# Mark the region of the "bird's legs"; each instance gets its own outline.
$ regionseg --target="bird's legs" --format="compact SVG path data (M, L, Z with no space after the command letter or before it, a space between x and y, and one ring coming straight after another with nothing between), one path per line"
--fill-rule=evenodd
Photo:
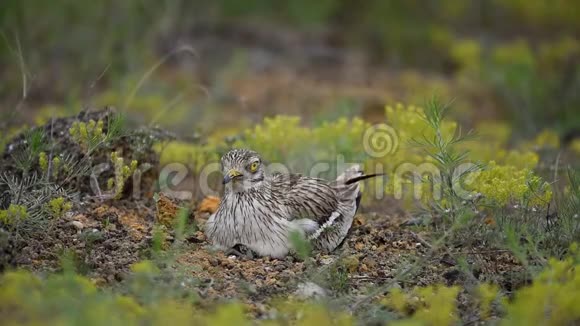
M229 256L230 255L234 255L241 258L253 259L258 256L257 254L246 246L242 244L237 244L225 251L225 254Z

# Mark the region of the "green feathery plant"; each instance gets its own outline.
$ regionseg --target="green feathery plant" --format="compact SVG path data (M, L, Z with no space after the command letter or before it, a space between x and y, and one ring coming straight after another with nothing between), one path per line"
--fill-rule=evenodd
M45 139L45 135L43 129L38 128L28 131L24 136L24 149L19 150L15 150L11 155L16 167L20 170L20 172L26 175L30 172L32 167L40 153L43 151L46 146Z
M471 131L464 134L458 126L452 134L448 135L443 133L443 125L446 113L449 107L443 104L435 97L426 103L423 118L430 130L426 132L419 138L411 138L412 145L422 148L425 154L432 159L439 171L438 175L433 176L435 180L427 180L432 183L433 187L440 186L442 197L440 202L433 201L432 205L436 207L440 213L445 213L454 221L459 214L458 210L465 198L466 194L458 189L462 189L461 184L467 175L481 170L482 164L471 162L468 157L469 151L458 149L458 145L474 138L474 133Z

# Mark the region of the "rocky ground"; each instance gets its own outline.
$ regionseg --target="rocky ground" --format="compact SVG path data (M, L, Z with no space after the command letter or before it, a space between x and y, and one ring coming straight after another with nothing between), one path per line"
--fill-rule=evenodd
M466 273L454 258L466 253L459 248L433 248L430 235L411 226L405 226L406 217L374 213L362 213L357 215L351 232L344 244L332 254L315 253L303 261L292 255L284 259L258 258L230 255L214 251L209 246L202 231L193 232L186 237L184 246L174 253L170 268L185 273L191 288L206 304L234 299L242 300L257 317L268 314L275 299L281 297L315 297L330 300L348 297L352 299L351 308L380 299L390 288L434 284L467 285L474 277L481 280L509 280L509 274L521 269L514 257L506 252L475 250L468 255L468 263L479 268L475 273ZM158 215L176 211L177 203L163 196L164 205L159 213L151 209L96 203L90 205L80 213L70 214L42 237L31 242L14 255L13 263L17 266L39 271L51 271L59 268L60 262L57 254L65 249L73 251L81 270L102 286L114 284L125 279L131 265L142 259L149 258L154 225ZM209 199L202 204L203 210L213 210L218 203L216 199ZM191 216L199 227L203 226L202 214L196 210L197 219ZM168 230L166 240L169 246L174 239ZM464 297L463 306L468 307L469 301Z
M476 275L463 273L454 258L461 252L460 248L451 251L447 249L436 250L429 242L427 234L402 225L404 221L401 217L369 213L357 215L353 228L344 245L331 254L315 253L312 257L302 261L292 256L282 259L261 258L251 259L245 257L227 256L220 252L213 252L206 247L205 238L201 232L196 235L197 248L182 253L177 259L177 264L184 266L196 266L197 270L191 274L204 281L205 287L199 291L201 296L213 300L220 300L224 298L239 298L260 308L275 296L290 296L303 297L314 296L337 297L346 296L363 300L381 296L393 287L411 287L419 285L442 284L451 285L468 283L471 277L482 279L507 279L508 274L520 269L514 257L506 252L486 251L474 251L470 254L468 263L479 266Z
M466 289L477 280L500 282L505 290L520 286L525 280L510 277L523 269L507 251L489 250L484 245L464 249L460 246L443 246L435 244L438 235L427 232L427 227L414 224L408 215L397 205L364 207L356 217L350 233L343 245L331 254L314 253L304 260L290 255L286 259L257 258L229 255L211 250L202 231L207 214L213 212L219 204L219 198L207 198L200 203L178 201L159 193L155 195L154 182L150 181L146 191L137 199L127 195L113 200L87 193L85 187L76 188L72 210L59 219L46 221L43 227L35 232L23 234L2 229L0 235L1 264L3 268L24 268L42 273L60 270L63 256L72 257L78 272L87 275L97 284L107 286L121 283L129 274L131 265L142 260L155 258L152 252L157 231L163 235L162 248L171 253L172 258L165 266L185 276L190 291L198 295L204 304L236 298L247 304L256 317L269 314L271 302L279 297L319 297L328 300L347 300L346 304L355 311L367 303L378 300L391 288L436 284L459 285ZM187 218L188 230L196 230L185 234L183 242L175 246L174 220L183 206L191 211ZM63 119L42 128L50 135L65 134L71 119ZM129 155L135 138L124 136L118 139L112 148L125 148L124 153ZM3 171L15 171L14 156L6 154L0 162ZM74 151L75 146L65 139L59 150ZM470 302L463 294L460 298L460 306L468 310ZM155 153L146 148L139 151L149 156L149 160L156 161ZM25 141L20 135L12 143L16 148ZM105 158L106 151L96 155ZM467 257L459 262L457 257Z

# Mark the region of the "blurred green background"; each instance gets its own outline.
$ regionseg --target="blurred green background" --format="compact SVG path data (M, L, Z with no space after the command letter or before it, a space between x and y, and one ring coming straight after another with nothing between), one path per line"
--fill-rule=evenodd
M42 122L43 117L69 114L88 107L110 105L132 112L138 121L170 127L184 135L192 136L194 132L211 133L217 129L240 128L261 120L265 116L283 113L300 115L313 124L343 116L361 115L370 121L385 104L397 102L419 104L435 92L454 101L459 121L468 126L485 119L508 120L518 135L529 136L549 127L564 137L580 124L580 1L463 0L399 1L368 0L272 1L261 0L173 1L134 0L121 1L23 0L4 0L0 12L0 104L5 124L9 121Z
M283 162L297 172L306 172L313 164L342 158L384 168L390 184L370 184L382 197L366 196L370 219L389 219L410 214L437 222L424 228L433 235L435 249L426 256L414 245L404 250L394 242L393 260L400 260L385 279L403 277L418 281L401 283L403 287L432 282L409 268L421 267L439 279L456 279L472 295L478 282L497 282L508 297L546 266L549 257L577 256L578 228L580 133L580 1L570 0L320 0L316 1L232 0L102 0L3 0L0 6L0 154L17 162L19 157L4 150L12 137L33 126L86 110L112 106L126 114L133 126L158 126L178 136L170 141L150 139L142 147L153 145L161 165L177 162L186 163L191 172L179 188L194 190L194 202L204 196L197 186L202 170L230 147L254 148L271 162ZM174 322L190 316L190 301L207 284L194 282L184 288L179 268L174 271L173 254L157 256L166 242L163 229L150 226L160 204L152 193L142 203L135 199L117 201L138 223L120 227L152 230L151 257L164 264L162 270L146 261L135 265L128 285L142 290L99 291L87 280L68 273L63 259L64 276L49 277L45 284L27 274L8 274L0 307L9 307L14 320L48 320L45 316L99 321L128 311L120 321L170 316ZM506 316L536 321L578 319L577 305L570 305L578 291L560 291L579 279L572 276L578 257L553 264L529 292L519 291ZM392 202L398 167L434 162L449 182L442 200L432 200L431 184L438 179L421 179L425 196L412 198L411 178L399 203ZM63 153L53 158L51 174L42 144L42 131L24 137L28 144L22 170L43 173L39 188L49 189L51 175L56 179ZM378 121L392 127L401 150L372 158L362 136ZM476 198L459 201L452 177L460 163L483 162L486 167L470 181ZM47 222L46 214L27 218L31 208L42 207L34 195L29 205L19 206L8 197L8 210L3 210L5 221ZM425 293L445 306L422 316L432 323L433 316L454 317L456 292L443 296L429 287ZM430 124L419 107L435 95L454 109L443 123L433 112ZM149 163L150 157L117 157L117 148L102 147L103 155L90 158L87 165L109 156L118 169L130 169L124 162ZM344 266L340 275L324 266L313 267L312 272L337 281L345 291L351 267ZM93 129L99 122L92 121L91 137L69 130L76 151L93 138L109 137ZM359 289L339 295L339 307L350 310L362 303ZM400 232L397 219L377 242L383 247L410 233ZM39 251L40 262L54 265L65 253L50 248ZM68 203L94 220L104 220L91 206L107 207L91 200L91 205ZM92 241L75 236L73 248L80 248L78 257L92 253ZM468 248L485 248L491 259L478 258L467 266ZM124 250L121 245L102 255L106 269ZM187 275L198 268L198 255L179 263ZM464 143L457 128L478 130L477 139ZM45 200L64 215L64 197L50 197ZM37 228L51 241L63 232L57 228ZM51 140L49 157L70 143ZM362 307L375 314L377 292ZM9 250L25 254L26 237ZM227 267L226 278L239 279L238 269ZM78 310L68 302L78 294L83 297ZM89 177L80 172L74 180L78 188ZM184 309L174 309L174 297L187 302ZM462 322L481 322L464 312ZM406 310L416 312L416 294ZM109 217L100 223L104 234L108 231ZM423 244L422 239L413 233L412 244ZM498 294L490 289L488 307ZM223 316L243 316L240 309ZM168 252L181 249L181 239ZM559 313L545 313L540 304ZM431 267L444 263L446 272ZM422 146L412 146L415 140L425 140ZM135 241L125 233L119 233L128 242ZM462 301L460 310L473 309ZM503 256L506 247L515 257ZM458 263L446 266L450 256ZM67 232L75 232L63 219ZM340 172L333 166L329 176ZM118 279L107 271L105 276Z

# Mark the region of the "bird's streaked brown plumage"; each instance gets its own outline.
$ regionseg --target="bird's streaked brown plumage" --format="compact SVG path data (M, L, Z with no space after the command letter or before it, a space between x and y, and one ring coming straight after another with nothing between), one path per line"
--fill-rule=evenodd
M283 257L291 250L290 234L296 231L302 234L313 243L316 248L326 251L333 251L346 236L351 226L359 202L360 190L357 178L363 176L358 165L352 166L336 179L332 181L295 174L268 174L262 165L260 156L254 150L236 149L228 152L222 158L222 166L224 174L225 192L217 210L209 219L206 226L206 233L211 243L221 249L226 250L237 245L244 245L260 255Z

